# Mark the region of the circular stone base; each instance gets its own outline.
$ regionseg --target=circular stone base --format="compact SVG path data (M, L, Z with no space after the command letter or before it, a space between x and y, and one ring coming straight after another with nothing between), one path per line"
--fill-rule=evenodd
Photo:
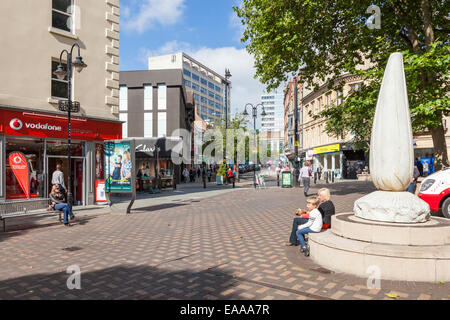
M355 201L354 206L355 215L361 218L370 220L379 221L403 223L416 223L425 222L430 219L430 210L429 205L418 197L411 193L407 192L379 191L375 191Z
M357 217L352 213L344 213L332 216L332 227L331 231L336 235L349 239L375 243L386 244L414 246L429 246L450 245L450 219L434 217L430 220L426 222L413 224L399 223L391 223L367 220Z
M353 216L347 213L334 216L332 222L332 229L318 233L309 234L310 255L314 262L326 268L336 272L342 272L367 278L376 270L380 275L380 279L391 280L433 282L450 281L450 221L440 218L434 218L428 223L415 228L410 225L401 226L383 223L370 223L366 221L356 221L349 218ZM430 235L434 233L440 235L435 237Z

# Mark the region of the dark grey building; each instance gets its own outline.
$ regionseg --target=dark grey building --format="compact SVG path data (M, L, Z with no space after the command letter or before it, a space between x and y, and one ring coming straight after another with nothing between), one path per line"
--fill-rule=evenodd
M120 71L120 96L119 113L120 119L123 123L123 138L137 137L160 138L159 144L168 137L172 137L172 133L177 129L185 129L191 132L195 118L195 103L192 94L187 94L185 88L183 77L181 70L143 70L141 71ZM158 167L154 159L142 160L137 166L143 165L150 167L150 175L155 175L154 167L163 172L168 176L173 176L179 183L180 179L180 167L172 164L169 157L158 158Z

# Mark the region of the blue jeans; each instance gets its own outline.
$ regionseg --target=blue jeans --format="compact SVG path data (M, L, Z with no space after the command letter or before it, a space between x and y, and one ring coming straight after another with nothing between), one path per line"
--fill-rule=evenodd
M303 218L297 217L298 218L294 218L293 222L292 229L289 242L294 245L297 245L298 243L296 233L298 229L298 225L299 226L306 223L308 220L307 218Z
M56 204L54 208L58 211L63 211L64 215L64 224L67 224L68 222L68 217L69 215L72 219L74 216L74 215L70 207L67 203L59 203L61 204Z
M303 234L313 233L317 233L316 232L312 230L308 227L309 228L304 228L300 230L297 230L296 234L301 246L301 247L305 247L306 245Z
M406 191L411 193L414 194L415 194L416 187L417 183L417 181L413 181L415 182L412 182L406 190Z

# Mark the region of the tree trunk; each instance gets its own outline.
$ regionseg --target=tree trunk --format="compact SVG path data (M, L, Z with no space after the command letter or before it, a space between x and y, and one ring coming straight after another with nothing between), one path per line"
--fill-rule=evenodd
M447 145L445 137L445 131L443 126L441 122L441 125L434 129L430 130L433 142L434 147L435 169L436 171L440 170L444 167L449 167L449 161L447 149Z

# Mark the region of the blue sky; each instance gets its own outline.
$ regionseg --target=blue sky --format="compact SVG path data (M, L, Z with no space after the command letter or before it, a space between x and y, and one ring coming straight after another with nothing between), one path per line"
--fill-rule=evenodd
M120 71L147 69L147 56L165 54L172 52L183 51L220 74L224 74L225 68L229 68L232 74L232 85L231 98L232 112L243 109L246 102L257 104L265 87L254 78L253 57L248 54L240 40L243 31L241 23L234 13L232 6L239 4L239 0L121 0L120 37Z

